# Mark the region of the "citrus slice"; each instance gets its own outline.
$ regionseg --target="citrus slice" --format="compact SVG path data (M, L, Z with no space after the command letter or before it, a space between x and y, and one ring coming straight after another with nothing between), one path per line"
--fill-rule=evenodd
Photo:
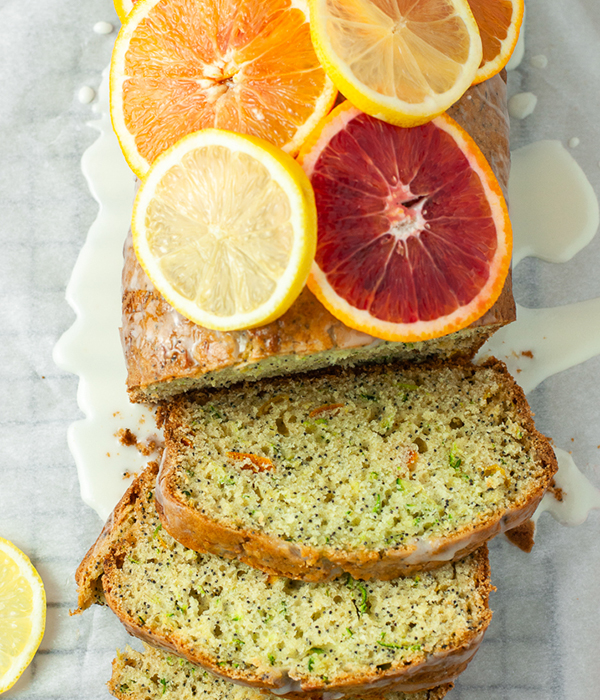
M46 600L42 580L26 555L5 539L0 538L0 694L12 687L32 660L41 642L45 628L46 608Z
M233 330L263 325L282 315L299 295L309 273L316 246L316 213L312 188L302 169L293 158L264 140L220 130L208 129L187 136L157 159L137 195L134 205L132 225L134 247L139 261L153 283L171 305L195 323L215 330Z
M468 0L471 9L478 26L482 40L483 56L473 83L477 84L495 75L505 67L512 54L517 42L523 18L524 8L524 0Z
M378 121L346 102L332 112L300 154L300 161L313 184L318 211L318 240L316 257L308 281L309 288L334 316L351 327L382 339L409 342L442 336L467 326L488 310L499 296L510 265L512 237L506 205L498 183L485 158L470 136L445 114L424 125L407 129Z
M126 21L127 16L131 11L136 0L114 0L114 6L117 13L122 23Z
M466 0L331 0L311 0L311 28L315 49L328 74L341 92L354 104L368 114L397 125L410 126L424 123L448 109L471 85L481 61L482 49L479 30Z
M113 53L110 82L112 123L127 161L137 175L143 177L156 157L186 134L205 128L218 128L261 137L295 155L304 140L335 102L336 90L319 63L311 42L306 0L138 0L118 35Z

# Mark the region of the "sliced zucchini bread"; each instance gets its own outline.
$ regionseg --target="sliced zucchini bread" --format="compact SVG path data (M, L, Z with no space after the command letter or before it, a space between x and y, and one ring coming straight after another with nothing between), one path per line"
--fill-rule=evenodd
M222 677L292 698L316 698L417 691L450 682L465 668L477 649L492 616L487 603L491 588L486 546L462 560L432 571L390 582L360 582L346 576L330 583L306 583L268 575L242 563L188 550L163 531L154 506L154 485L158 466L152 465L134 481L77 571L80 610L95 602L107 602L132 634L151 644L169 650Z
M238 385L227 390L195 392L181 397L161 408L166 440L157 493L157 506L164 528L186 547L238 559L264 571L307 581L329 580L346 572L360 579L388 579L437 566L462 557L499 532L515 527L532 515L557 469L550 442L536 430L523 393L499 361L479 366L463 363L424 365L386 365L341 369Z
M108 685L110 693L121 700L188 700L202 698L206 700L276 700L274 695L269 696L256 689L234 684L216 677L186 660L145 644L143 654L128 647L118 653L113 662L113 673ZM398 692L381 695L382 700L442 700L452 687L451 683L430 689L409 693ZM350 700L360 700L355 697Z

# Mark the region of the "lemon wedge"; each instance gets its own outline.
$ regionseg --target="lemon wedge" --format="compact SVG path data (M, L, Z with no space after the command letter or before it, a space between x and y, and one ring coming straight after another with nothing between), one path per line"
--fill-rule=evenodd
M370 115L393 124L406 127L415 126L429 121L446 110L457 101L473 82L482 58L482 43L478 27L467 0L310 0L311 32L316 52L325 70L338 89L358 108Z
M26 555L5 539L0 538L0 694L12 687L32 660L41 642L45 628L46 610L46 599L42 580Z
M283 314L298 296L307 279L316 248L316 211L312 186L297 162L277 147L259 138L216 129L206 129L184 137L155 161L136 196L132 222L134 249L141 265L157 289L173 307L190 320L207 328L224 331L252 328L271 322Z

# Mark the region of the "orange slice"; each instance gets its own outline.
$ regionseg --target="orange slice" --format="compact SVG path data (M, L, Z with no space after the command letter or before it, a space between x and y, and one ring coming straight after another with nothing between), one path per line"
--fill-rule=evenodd
M512 54L517 42L523 18L524 8L524 0L468 0L471 9L480 31L483 51L483 57L473 84L477 84L495 75L505 67Z
M300 161L313 186L317 205L318 223L317 253L308 281L309 288L334 316L353 328L385 340L410 342L438 337L466 327L490 308L499 295L510 266L512 237L507 208L498 183L485 158L470 136L445 114L425 125L405 129L372 118L346 102L331 112L300 154Z
M143 177L156 157L188 133L212 127L260 137L295 155L306 137L331 107L336 97L336 90L320 65L311 43L306 0L138 0L116 40L111 67L111 116L114 128L128 163L138 176Z

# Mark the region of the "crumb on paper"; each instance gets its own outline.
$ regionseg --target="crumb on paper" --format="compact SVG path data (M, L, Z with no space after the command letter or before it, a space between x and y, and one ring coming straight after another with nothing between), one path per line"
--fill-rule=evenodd
M138 440L137 436L128 428L120 429L114 434L124 446L135 446L139 453L146 457L158 451L161 446L159 439L154 436L150 437L143 441Z
M521 373L522 371L522 369L518 368L516 369L516 373Z
M144 442L138 442L136 446L138 450L141 454L145 456L149 456L155 452L159 450L159 443L156 439L149 438Z
M111 456L110 452L108 452L107 451L106 456L110 458Z
M127 470L128 471L123 472L123 479L128 479L135 478L138 476L138 472L131 472Z
M554 478L548 488L548 493L550 493L558 502L562 502L564 499L564 493L563 489L557 486Z
M509 541L523 551L528 553L532 550L534 543L535 525L532 520L528 520L517 527L505 532L505 535Z
M117 417L121 416L121 412L120 411L116 411L113 413L113 417Z
M139 419L139 425L141 425L145 424L146 420L146 417L143 415L141 415Z
M121 428L114 434L124 446L133 446L137 445L137 438L135 434L128 428L122 429Z
M533 352L529 350L525 351L522 351L521 354L523 356L532 359L534 358Z

